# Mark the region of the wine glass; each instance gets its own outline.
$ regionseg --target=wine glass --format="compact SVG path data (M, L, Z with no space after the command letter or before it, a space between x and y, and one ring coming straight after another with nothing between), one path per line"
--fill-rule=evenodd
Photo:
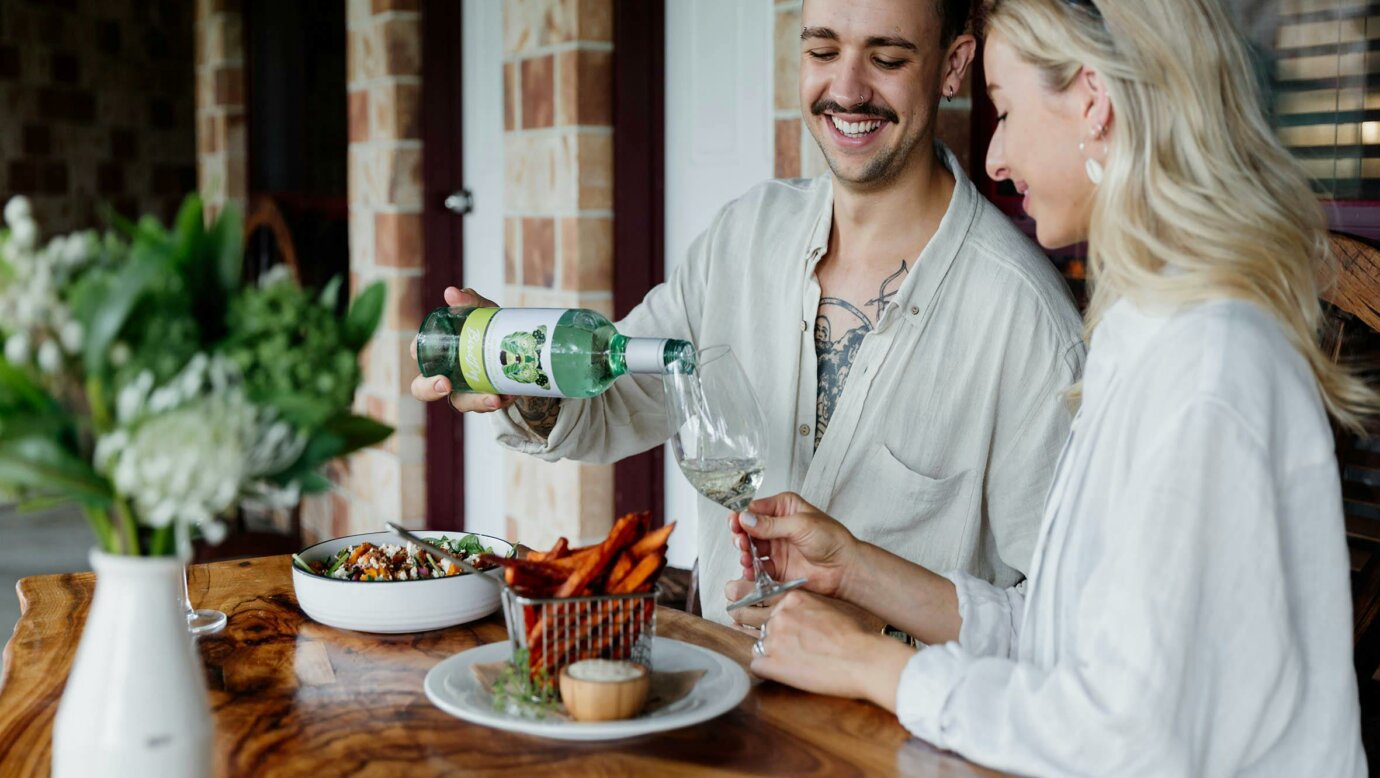
M196 609L192 607L189 591L187 565L183 564L183 569L181 593L184 612L189 632L194 635L208 634L221 630L226 624L229 618L223 611L212 609Z
M667 408L674 432L671 439L673 454L684 476L702 496L734 512L744 512L762 482L767 445L764 415L739 363L728 346L712 346L699 351L694 368L673 370L663 375ZM747 537L757 586L753 592L728 606L729 610L753 605L803 585L806 579L777 583L764 570L751 537Z

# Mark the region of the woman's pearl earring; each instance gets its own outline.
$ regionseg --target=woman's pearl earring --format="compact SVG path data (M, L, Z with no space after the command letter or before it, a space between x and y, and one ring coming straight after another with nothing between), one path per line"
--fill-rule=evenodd
M1085 172L1090 181L1095 185L1101 184L1104 174L1104 167L1100 162L1087 154L1086 149L1086 142L1080 142L1079 147L1079 151L1085 158ZM1104 132L1103 127L1099 125L1094 131L1093 135L1094 139L1100 139Z

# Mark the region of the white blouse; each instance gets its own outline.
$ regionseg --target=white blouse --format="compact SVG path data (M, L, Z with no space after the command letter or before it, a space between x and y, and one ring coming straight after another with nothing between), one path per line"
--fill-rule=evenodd
M1226 301L1152 314L1124 300L1111 307L1095 334L1085 371L1082 405L1058 465L1026 590L1003 589L955 572L962 625L958 642L923 649L907 664L898 689L898 717L911 733L998 769L1043 776L1365 776L1351 644L1352 611L1340 489L1332 435L1313 375L1274 319L1251 303Z

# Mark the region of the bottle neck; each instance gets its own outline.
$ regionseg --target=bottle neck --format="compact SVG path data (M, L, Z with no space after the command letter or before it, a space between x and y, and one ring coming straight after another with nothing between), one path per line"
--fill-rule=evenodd
M672 339L629 337L620 334L614 336L610 342L610 369L616 375L627 373L647 373L656 374L668 372L682 350L690 346L684 341Z

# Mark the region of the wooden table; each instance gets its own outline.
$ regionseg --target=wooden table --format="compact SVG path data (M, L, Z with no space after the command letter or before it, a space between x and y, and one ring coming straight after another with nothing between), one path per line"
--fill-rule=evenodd
M298 607L292 589L288 556L194 565L190 573L194 603L229 613L228 628L199 642L215 717L215 758L217 775L422 776L463 773L467 775L627 775L686 776L761 775L824 776L998 776L910 738L893 716L867 703L809 694L772 683L757 683L741 705L718 719L681 730L622 741L587 744L547 740L476 726L449 716L429 703L421 690L425 673L442 659L473 646L507 639L500 617L438 631L389 637L338 630L310 621ZM48 774L52 723L94 587L93 573L26 578L18 585L23 614L4 652L4 679L0 691L0 766L6 776ZM746 665L752 641L746 634L673 610L658 612L658 634L713 648Z

